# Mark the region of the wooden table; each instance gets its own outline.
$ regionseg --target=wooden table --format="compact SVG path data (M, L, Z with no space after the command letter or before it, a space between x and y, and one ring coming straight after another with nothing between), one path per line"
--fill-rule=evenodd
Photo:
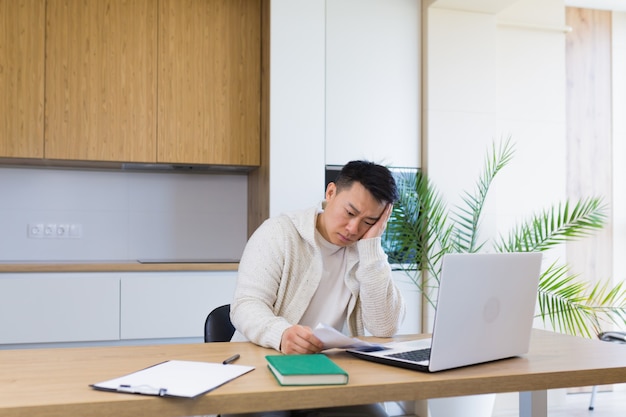
M486 393L521 392L521 416L546 416L546 389L626 382L626 346L534 330L530 353L522 357L432 374L416 372L355 359L344 352L334 352L329 355L350 374L349 384L341 386L280 387L267 369L264 355L277 353L248 343L229 343L11 350L0 350L0 415L4 417L29 416L82 416L132 417L141 416L189 416L206 414L248 412L276 409L292 409L420 399ZM255 370L207 394L194 399L165 398L96 391L89 384L120 376L169 359L220 362L235 353L242 355L236 363L256 366Z

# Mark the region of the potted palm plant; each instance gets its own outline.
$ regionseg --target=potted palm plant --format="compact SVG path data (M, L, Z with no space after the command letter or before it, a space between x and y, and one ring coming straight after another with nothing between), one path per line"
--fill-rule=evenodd
M443 256L448 253L545 251L563 243L583 238L604 227L606 207L600 198L590 198L556 204L530 217L507 234L490 240L480 240L481 217L489 189L495 177L511 160L514 154L514 146L509 138L498 145L494 144L487 153L483 171L478 180L474 191L462 193L462 205L449 210L437 189L426 175L419 171L400 174L397 180L401 199L395 204L384 236L383 244L391 262L404 272L416 286L431 309L435 309ZM623 326L626 322L626 291L622 282L613 286L607 281L600 281L593 285L570 273L567 265L556 262L547 266L541 273L538 294L539 316L556 331L588 337L600 333L603 322L611 322Z
M512 160L514 149L511 139L507 139L498 146L494 144L487 155L483 172L477 182L475 192L463 192L464 206L448 209L442 197L427 176L419 171L401 174L398 179L400 199L394 206L392 215L388 223L383 244L391 262L403 270L422 293L425 299L432 307L436 308L436 293L440 277L442 256L448 253L469 253L482 251L507 252L545 251L563 243L583 238L604 227L606 216L606 207L600 198L587 198L574 202L568 201L556 204L530 217L507 234L490 241L480 241L479 236L481 217L489 189L495 177ZM567 264L551 263L541 274L538 297L539 315L556 330L575 335L591 337L600 331L603 322L609 321L621 325L626 324L626 290L622 281L614 286L602 280L593 285L580 280L570 272Z

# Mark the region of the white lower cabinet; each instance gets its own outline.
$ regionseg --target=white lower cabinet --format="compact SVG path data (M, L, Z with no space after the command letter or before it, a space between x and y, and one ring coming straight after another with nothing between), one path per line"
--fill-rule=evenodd
M121 279L121 339L152 339L202 337L206 317L211 310L220 305L230 303L233 297L237 273L233 271L205 272L125 274Z
M119 339L120 307L120 282L119 277L102 274L45 274L11 274L0 277L0 340L1 344L46 343L77 341L106 341Z
M11 348L11 344L18 346L55 343L135 343L139 339L159 339L202 338L205 318L214 307L231 302L236 282L236 271L207 271L203 272L80 273L21 273L0 274L0 344L0 348Z

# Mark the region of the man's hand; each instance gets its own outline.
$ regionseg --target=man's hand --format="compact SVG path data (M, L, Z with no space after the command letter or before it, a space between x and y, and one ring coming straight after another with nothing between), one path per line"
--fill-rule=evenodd
M323 348L323 343L314 335L312 330L310 327L299 325L294 325L285 330L282 336L281 341L280 352L287 354L300 354L319 353Z
M393 206L390 202L385 208L379 219L377 220L375 224L371 226L369 230L366 232L362 238L363 239L373 238L382 236L392 212Z

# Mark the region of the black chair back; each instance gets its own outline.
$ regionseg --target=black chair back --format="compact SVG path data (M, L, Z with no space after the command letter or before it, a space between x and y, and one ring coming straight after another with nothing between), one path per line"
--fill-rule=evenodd
M230 315L230 304L226 304L218 307L211 311L205 320L204 339L205 343L214 342L229 342L235 331L235 329L230 320L229 313Z

